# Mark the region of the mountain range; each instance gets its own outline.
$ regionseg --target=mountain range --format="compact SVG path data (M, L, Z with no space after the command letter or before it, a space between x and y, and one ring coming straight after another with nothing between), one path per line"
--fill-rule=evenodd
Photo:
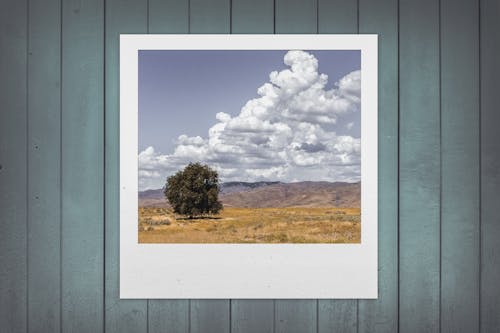
M279 208L290 207L360 207L361 183L331 182L317 182L308 181L304 182L283 183L281 182L232 182L222 183L219 197L223 204L228 207L260 208L271 207ZM157 189L153 190L139 191L139 207L166 207L168 206L163 193L163 189Z

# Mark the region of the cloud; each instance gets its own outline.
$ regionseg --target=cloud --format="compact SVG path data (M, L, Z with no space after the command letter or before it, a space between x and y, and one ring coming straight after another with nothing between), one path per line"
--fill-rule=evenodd
M165 182L165 178L191 162L200 161L210 165L218 170L223 181L239 180L244 181L270 180L291 181L314 180L343 181L356 181L360 179L360 139L349 136L339 136L331 129L339 117L360 111L360 71L354 71L348 74L335 83L332 89L326 89L328 76L318 72L318 61L312 54L302 51L288 51L284 58L287 69L270 72L269 81L257 89L258 97L250 100L242 107L239 114L234 117L224 112L216 113L215 124L208 129L208 137L180 135L177 139L175 151L171 154L162 154L149 147L139 153L139 186L141 190L149 188L160 188Z
M302 143L299 149L303 150L307 152L312 153L318 152L326 150L326 146L323 143L319 142L315 144L311 143L312 144L306 143Z

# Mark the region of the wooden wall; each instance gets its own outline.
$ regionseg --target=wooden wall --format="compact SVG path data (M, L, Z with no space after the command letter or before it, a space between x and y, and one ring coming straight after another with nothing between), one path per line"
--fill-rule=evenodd
M259 332L500 332L500 214L497 210L500 203L500 91L500 0L125 0L1 0L0 11L0 331L5 332ZM124 33L352 33L379 33L380 58L379 69L379 184L380 188L379 249L379 300L119 300L118 125L119 112L118 35Z

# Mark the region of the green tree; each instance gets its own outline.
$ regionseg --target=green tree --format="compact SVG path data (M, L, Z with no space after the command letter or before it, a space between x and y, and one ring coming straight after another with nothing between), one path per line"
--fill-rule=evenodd
M172 207L175 213L189 216L189 218L205 214L218 214L222 209L222 203L218 200L219 190L219 181L217 172L206 165L198 163L191 163L182 170L167 178L167 180L164 191L164 195Z

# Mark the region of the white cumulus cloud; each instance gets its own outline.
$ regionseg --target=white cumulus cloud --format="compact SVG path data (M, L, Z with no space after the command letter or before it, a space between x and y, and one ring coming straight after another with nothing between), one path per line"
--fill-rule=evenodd
M359 70L351 72L335 83L333 89L327 89L328 76L318 72L318 61L312 54L302 51L288 51L284 58L287 69L270 72L269 81L257 89L258 97L248 101L235 117L220 111L215 116L215 124L209 128L207 137L181 135L177 138L175 151L171 154L162 154L150 146L139 153L139 190L163 187L166 178L190 162L204 162L217 169L223 181L237 180L242 181L274 180L285 181L321 180L332 181L358 181L360 177L360 139L344 135L338 135L333 130L338 118L346 114L360 111L360 88L361 74Z

